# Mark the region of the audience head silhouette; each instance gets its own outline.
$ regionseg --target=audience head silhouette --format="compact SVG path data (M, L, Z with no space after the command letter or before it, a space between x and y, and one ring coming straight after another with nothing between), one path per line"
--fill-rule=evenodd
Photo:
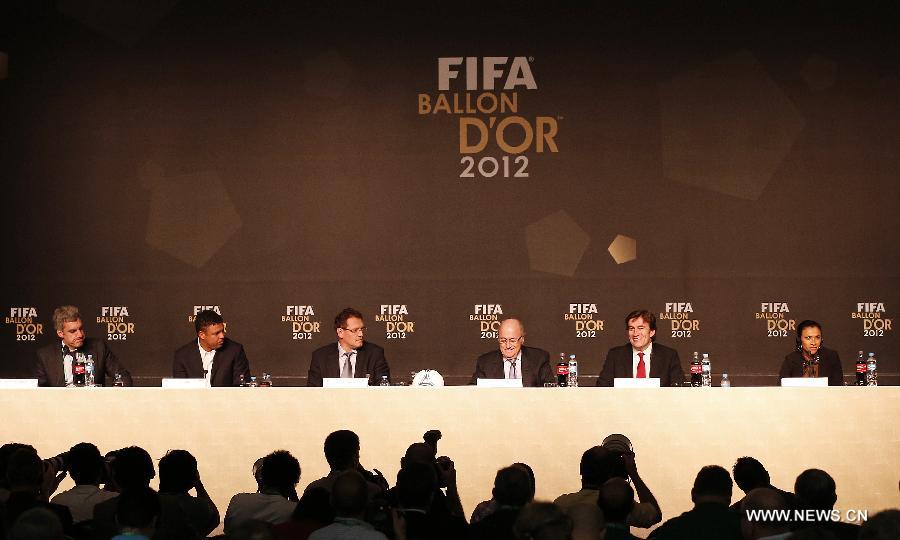
M534 488L531 479L525 469L515 466L510 466L499 470L496 475L493 491L494 498L498 504L502 506L521 507L533 499L534 495Z
M153 461L147 451L137 446L132 446L115 451L112 463L112 473L117 485L122 492L132 489L149 487L150 482L155 476Z
M770 486L770 476L768 472L760 462L754 458L745 456L738 459L735 463L732 470L735 484L746 494L753 489Z
M159 472L160 492L169 493L187 493L194 485L196 481L198 473L198 466L196 458L189 452L185 450L170 450L159 462Z
M261 480L263 485L268 489L276 491L286 497L292 492L299 481L301 476L301 468L298 460L286 450L277 450L266 456L263 461L261 468Z
M834 506L837 499L835 482L831 476L825 471L817 469L808 469L800 474L795 481L794 492L803 507L811 509L831 510Z
M331 497L331 502L336 516L341 517L362 518L365 510L368 498L368 492L367 483L360 473L350 470L341 473L337 478L332 488Z
M329 434L326 438L324 444L324 451L326 460L333 471L342 471L355 468L359 464L360 441L358 435L351 431L347 430L339 430Z
M533 502L524 506L520 512L513 526L513 534L517 540L571 540L573 529L572 519L555 504L546 502Z
M733 482L727 470L720 466L716 465L710 465L702 468L697 475L691 492L692 500L695 504L707 502L712 502L729 505L731 501L733 489Z
M750 521L747 514L751 511L767 511L788 510L787 500L776 490L768 488L758 488L749 492L741 504L741 531L745 540L752 540L789 532L789 522L777 520L760 520Z
M628 515L634 506L634 492L631 486L624 478L610 478L601 486L598 498L598 505L603 511L604 517L608 523L613 523L624 524Z

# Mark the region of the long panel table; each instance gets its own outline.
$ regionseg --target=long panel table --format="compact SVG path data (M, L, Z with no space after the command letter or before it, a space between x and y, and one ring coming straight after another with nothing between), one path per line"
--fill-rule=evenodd
M476 387L331 389L277 388L209 389L112 388L0 390L3 422L0 440L32 443L43 457L60 453L79 441L93 441L102 452L138 444L158 460L169 449L186 448L197 457L203 481L223 514L234 493L256 490L250 467L256 459L276 449L288 449L302 462L300 489L329 471L322 450L325 436L336 429L352 429L362 438L361 462L368 468L379 468L393 485L404 450L430 428L441 429L440 453L455 460L464 508L469 513L479 501L489 499L495 470L520 460L535 469L538 499L546 500L579 489L578 464L582 452L611 433L624 433L633 441L640 474L658 498L666 519L691 508L690 489L696 472L704 465L719 464L729 469L739 456L754 456L767 466L775 486L791 491L795 477L806 468L823 468L835 478L838 488L838 508L875 511L900 505L900 387L856 388L683 388L637 389L584 388L489 389ZM72 487L68 478L59 489ZM735 486L734 501L742 495Z

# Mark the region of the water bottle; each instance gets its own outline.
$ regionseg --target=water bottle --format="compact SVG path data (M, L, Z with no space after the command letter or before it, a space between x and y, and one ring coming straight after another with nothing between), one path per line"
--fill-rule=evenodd
M561 353L561 357L560 362L556 365L557 382L558 387L568 387L568 363L565 359L565 355Z
M728 374L727 371L723 371L722 378L721 377L720 387L725 388L730 388L731 386L731 382Z
M708 353L702 353L701 370L701 385L704 387L711 387L711 364Z
M858 351L858 355L856 361L856 386L867 386L867 362L863 351Z
M88 354L85 361L85 372L86 380L85 385L91 387L95 386L95 367L93 359L91 354Z
M866 375L866 386L877 386L877 362L875 357L875 353L870 352L868 355Z
M121 374L117 372L114 376L114 380L113 385L115 387L124 387L125 383L123 378Z
M700 387L702 383L702 366L700 361L698 352L694 351L690 365L691 383L691 387Z
M380 380L379 382L379 386L384 387L389 387L390 385L387 375L382 375Z
M75 360L72 365L73 385L77 387L83 387L86 383L86 363L84 354L80 352L76 352L75 356Z
M263 372L261 381L259 383L259 387L272 387L272 379L270 374L266 372Z
M568 364L568 372L567 383L569 387L578 387L578 366L575 354L570 354Z

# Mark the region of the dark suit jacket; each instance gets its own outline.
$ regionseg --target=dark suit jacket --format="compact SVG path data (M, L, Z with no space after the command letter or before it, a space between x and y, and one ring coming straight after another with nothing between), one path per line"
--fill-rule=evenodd
M684 373L680 363L680 359L676 350L654 342L652 346L652 355L650 359L650 367L649 378L660 378L660 386L665 387L683 383ZM630 378L634 376L633 367L633 346L629 343L623 346L615 347L609 350L602 370L597 380L597 386L613 386L615 378Z
M819 359L819 375L822 377L827 377L829 386L843 386L843 372L841 362L836 351L822 347L818 351ZM803 359L801 351L795 350L786 356L781 367L780 374L780 378L797 377L803 377Z
M370 377L369 385L378 385L382 376L387 376L390 382L390 370L384 354L383 348L366 340L361 347L357 349L355 377L363 377L368 373ZM339 378L340 374L337 342L333 342L313 351L308 375L307 386L312 387L322 387L324 378Z
M241 375L249 382L250 376L249 363L242 345L226 337L223 344L216 352L213 359L211 378L211 387L224 387L239 386ZM174 351L173 378L204 378L202 361L196 339Z
M523 387L542 387L544 382L551 380L552 374L549 359L549 353L541 349L522 346L521 351L521 365L516 367L521 369L521 376ZM477 384L477 379L504 379L505 375L502 354L496 349L479 356L470 384Z
M111 386L117 373L121 374L125 386L132 386L132 378L130 374L119 362L116 356L108 347L104 339L86 338L79 351L85 354L91 354L93 358L95 367L95 383L102 386ZM61 341L55 339L54 342L37 350L37 359L35 367L35 376L38 380L39 387L65 387L64 364Z
M153 536L153 540L195 540L200 537L191 529L188 519L183 510L174 499L166 497L160 497L160 513ZM108 540L117 534L119 530L116 520L116 513L118 505L118 496L99 503L94 506L93 518L95 529L94 540Z

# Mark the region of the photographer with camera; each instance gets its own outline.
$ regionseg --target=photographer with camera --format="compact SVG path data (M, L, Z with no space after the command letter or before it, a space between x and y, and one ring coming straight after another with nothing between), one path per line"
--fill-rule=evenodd
M359 463L360 449L360 440L357 434L349 430L339 430L327 435L324 444L324 453L330 468L329 475L312 482L306 487L306 491L318 488L324 490L330 494L334 483L340 474L349 470L357 471L366 481L368 497L369 502L388 488L387 482L378 470L374 468L374 473L368 471Z
M639 475L635 460L635 455L627 438L622 435L611 435L605 439L602 446L594 446L583 453L580 464L580 471L582 479L582 489L577 492L561 495L554 502L567 511L579 505L589 505L593 510L584 508L585 512L569 512L576 521L575 528L579 530L592 527L591 523L597 523L599 516L592 517L590 513L601 513L597 503L601 487L606 482L612 478L623 478L630 481L639 500L628 514L626 524L633 527L649 528L661 521L662 514L657 500Z

